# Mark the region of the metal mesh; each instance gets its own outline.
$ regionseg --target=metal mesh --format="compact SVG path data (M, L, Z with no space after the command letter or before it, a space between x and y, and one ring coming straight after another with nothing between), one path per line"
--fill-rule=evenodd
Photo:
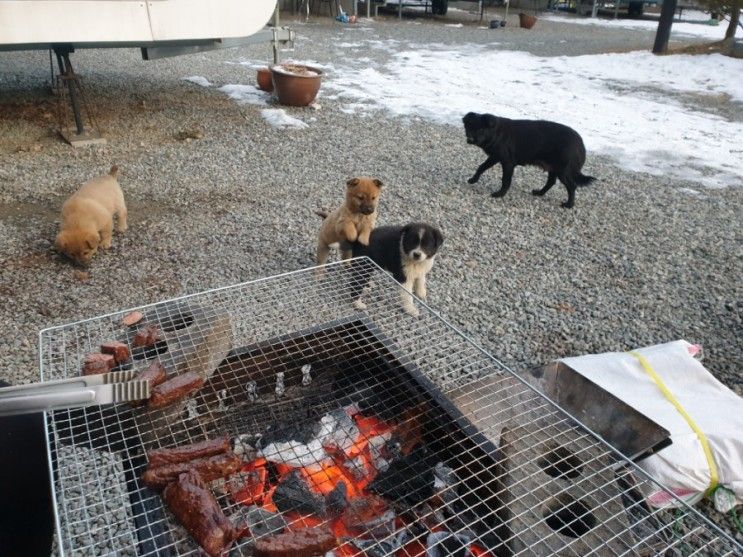
M393 520L354 523L353 535L328 508L328 492L338 484L328 472L328 486L312 486L310 501L326 507L315 513L303 501L282 501L278 523L270 522L261 535L270 535L284 527L326 525L337 535L336 555L452 555L740 555L742 547L693 509L671 512L649 508L643 495L658 489L643 473L421 303L419 318L403 312L400 285L365 259L327 266L324 272L305 270L142 307L146 322L158 323L165 337L152 348L133 350L135 369L159 360L172 374L194 371L209 379L197 395L161 410L123 405L54 412L46 417L61 554L198 555L198 546L165 506L159 494L141 484L148 449L177 446L223 435L246 442L241 455L246 464L257 458L254 451L286 447L290 458L314 460L309 469L332 468L340 463L322 449L308 458L305 449L329 416L352 417L352 425L368 420L417 437L415 451L399 458L384 493ZM40 332L42 381L79 375L86 354L96 351L102 342L132 338L120 320L128 312L121 312ZM223 511L236 524L243 520L248 503L235 495L251 483L249 471L209 485ZM275 487L287 477L286 466L272 466L262 485ZM231 555L252 555L254 540L247 536L234 544ZM365 310L352 302L370 280L362 296ZM380 433L353 431L354 441ZM359 497L369 492L369 483L354 489ZM381 474L373 465L365 481ZM367 451L373 441L362 439Z

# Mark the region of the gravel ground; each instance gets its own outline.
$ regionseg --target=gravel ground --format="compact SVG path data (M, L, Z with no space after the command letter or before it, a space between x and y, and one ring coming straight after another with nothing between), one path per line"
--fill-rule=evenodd
M707 190L694 197L679 190L697 185L624 171L609 159L589 154L585 172L601 178L597 185L579 190L575 210L560 209L564 191L556 188L544 199L535 199L528 192L545 179L538 169L517 169L512 190L504 199L492 200L487 194L499 184L499 171L487 173L475 188L465 181L483 157L480 151L465 144L463 130L415 119L354 116L340 112L338 102L320 99L322 110L287 109L310 124L306 130L277 130L266 125L256 106L240 106L216 90L180 81L183 76L203 75L216 85L254 82L254 71L230 62L243 59L268 61L270 50L264 45L145 63L136 51L78 51L73 58L109 144L75 151L62 144L53 134L56 100L50 93L47 53L0 53L0 297L0 376L14 383L38 380L37 332L43 328L136 305L310 266L319 222L312 209L337 205L348 176L372 174L388 184L381 204L380 225L422 219L441 226L448 239L429 279L429 303L508 365L521 370L563 356L630 348L681 338L705 345L705 365L724 383L743 396L742 355L742 189ZM326 20L293 23L299 36L293 57L330 64L345 53L333 44L365 32L365 37L394 38L404 45L488 43L497 35L497 48L524 50L541 56L571 55L650 48L653 33L544 22L528 33L517 28L517 18L511 15L508 27L492 32L480 29L470 14L454 12L465 26L449 28L431 20L380 19L366 31L345 29ZM95 259L85 280L51 249L60 204L83 180L103 172L114 162L122 168L121 182L130 208L130 231L114 238L113 250ZM188 142L176 140L178 132L197 126L204 138ZM699 108L731 117L730 109L696 98ZM391 53L380 48L365 55L379 63L389 60ZM735 106L733 118L743 117Z

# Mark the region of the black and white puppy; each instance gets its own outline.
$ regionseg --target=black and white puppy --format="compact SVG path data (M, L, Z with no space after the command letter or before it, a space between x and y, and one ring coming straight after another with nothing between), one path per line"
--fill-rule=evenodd
M486 170L498 163L502 164L502 181L501 188L490 195L494 197L503 197L510 187L515 166L536 165L549 173L544 188L532 190L532 194L539 196L545 195L558 179L563 183L567 190L568 200L561 205L566 208L573 207L577 186L589 184L596 178L584 175L581 171L586 159L586 150L581 136L572 128L556 122L536 120L513 120L488 114L480 114L471 112L462 117L468 143L480 147L488 156L467 183L474 184Z
M426 300L426 275L431 270L436 256L444 240L442 232L433 226L423 223L411 223L404 226L387 226L375 228L371 233L368 247L356 242L352 245L353 257L367 256L383 269L391 273L398 282L403 285L402 301L405 311L411 315L418 316L420 312L415 308L410 291L421 299ZM362 290L368 284L369 276L358 279L352 294L356 306L362 310L365 306L361 299Z

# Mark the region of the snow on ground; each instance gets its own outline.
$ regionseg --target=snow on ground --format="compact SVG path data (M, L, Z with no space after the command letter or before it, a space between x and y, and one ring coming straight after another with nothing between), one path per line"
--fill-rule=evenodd
M182 80L190 82L199 85L203 87L210 87L212 84L205 77L201 76L190 76L186 77L183 77Z
M224 93L241 104L266 105L270 99L270 95L267 93L259 89L255 85L229 84L219 88L220 91Z
M425 118L440 123L461 126L461 117L469 111L488 112L507 117L557 120L574 128L583 136L589 153L597 152L611 156L627 169L680 178L711 187L743 184L743 168L740 164L740 139L743 135L743 121L731 121L699 109L699 97L709 96L716 102L743 101L742 61L718 55L700 56L655 56L647 52L638 52L546 58L516 51L497 50L479 45L465 44L445 49L399 50L385 66L339 66L323 82L324 97L343 101L343 112L366 113L383 109L393 116Z
M261 112L262 117L272 126L280 129L287 128L296 128L300 129L309 127L306 123L296 118L290 116L282 109L263 109Z
M658 20L615 19L580 17L561 15L547 15L540 18L549 21L586 25L597 25L612 28L637 29L655 32L658 26ZM716 26L687 21L685 12L681 21L674 19L671 31L671 39L687 36L702 37L714 41L723 39L727 26L727 22L723 22ZM695 12L693 16L697 22L699 13ZM708 14L704 21L710 20Z

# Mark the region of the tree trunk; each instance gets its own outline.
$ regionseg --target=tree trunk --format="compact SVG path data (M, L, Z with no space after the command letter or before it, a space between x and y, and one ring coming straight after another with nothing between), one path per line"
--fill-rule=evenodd
M739 21L741 7L743 7L743 0L733 0L732 5L730 20L728 27L726 31L725 38L731 40L734 38L737 28Z
M661 8L661 12L655 40L652 52L656 54L666 53L674 16L677 4L677 0L664 0ZM734 0L737 2L743 1L743 0Z

